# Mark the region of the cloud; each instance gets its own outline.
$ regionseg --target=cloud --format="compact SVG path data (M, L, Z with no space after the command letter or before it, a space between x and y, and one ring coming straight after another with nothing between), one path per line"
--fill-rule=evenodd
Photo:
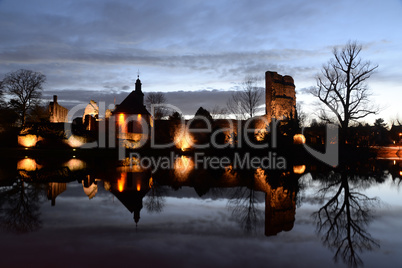
M382 74L378 75L389 84L399 85L398 55L400 55L400 40L396 33L400 24L400 4L370 2L363 6L359 3L350 3L346 1L334 1L324 5L318 0L305 2L252 0L247 2L226 0L217 2L170 0L159 2L140 0L133 2L127 1L87 0L76 2L43 0L32 2L17 0L0 1L0 34L2 38L0 45L0 75L22 68L40 71L47 76L46 88L53 91L66 89L97 91L109 89L127 91L133 88L137 70L141 69L141 77L146 83L146 91L194 91L207 88L231 90L234 83L238 83L248 74L261 76L268 70L293 76L298 86L307 87L312 83L314 75L331 56L332 46L345 43L349 39L362 41L369 53L385 72L392 71L389 78ZM358 10L351 17L350 10Z
M311 94L310 91L312 87L306 87L302 88L296 89L296 93L298 94L305 95L309 95Z

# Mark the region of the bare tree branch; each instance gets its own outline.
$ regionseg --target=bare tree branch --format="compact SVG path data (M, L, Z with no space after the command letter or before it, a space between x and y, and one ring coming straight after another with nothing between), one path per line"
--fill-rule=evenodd
M29 110L37 104L40 99L45 81L46 81L46 76L38 72L36 72L29 70L21 69L11 73L6 74L5 78L1 83L4 88L7 92L12 98L9 103L11 107L15 109L19 114L22 125L25 125L26 116Z
M370 114L375 114L380 110L373 105L370 99L371 94L366 84L366 80L370 78L373 72L377 69L378 65L373 65L368 61L363 62L359 56L363 47L355 42L349 42L342 49L334 48L333 53L334 58L330 60L327 64L323 66L321 72L316 78L317 86L310 91L314 96L318 98L323 105L322 114L325 115L328 110L336 117L336 120L343 130L347 128L351 122L365 117Z
M169 112L167 108L162 105L166 104L167 100L163 92L153 92L148 94L147 95L145 102L146 106L151 113L153 108L154 114L153 113L154 119L162 119L162 118L167 116Z
M242 83L240 90L232 94L230 98L227 103L227 108L228 112L235 115L239 119L245 119L253 117L256 113L263 96L263 90L258 86L259 78L251 76L247 76Z

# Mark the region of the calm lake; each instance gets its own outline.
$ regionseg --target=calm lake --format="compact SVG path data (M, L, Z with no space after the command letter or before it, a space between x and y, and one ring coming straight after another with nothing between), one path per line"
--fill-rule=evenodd
M335 169L320 164L305 164L291 165L285 170L240 170L228 164L224 169L210 170L196 168L193 159L188 156L176 157L170 168L156 171L146 170L133 163L118 164L105 160L87 159L77 156L70 159L42 159L29 156L19 159L2 159L0 166L1 234L0 239L1 267L14 267L38 266L45 267L131 266L174 267L286 267L402 267L402 160L379 160L342 166Z

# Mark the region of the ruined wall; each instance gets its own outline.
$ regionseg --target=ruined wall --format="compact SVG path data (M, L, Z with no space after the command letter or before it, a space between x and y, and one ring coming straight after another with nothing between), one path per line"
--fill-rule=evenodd
M49 121L52 123L56 123L67 122L68 109L64 107L63 107L57 103L57 97L55 94L53 97L53 102L50 102L49 106L49 110L50 116Z
M266 115L270 118L283 119L284 117L288 118L296 116L295 115L296 98L294 81L291 76L282 76L275 72L266 71L265 75L266 85Z

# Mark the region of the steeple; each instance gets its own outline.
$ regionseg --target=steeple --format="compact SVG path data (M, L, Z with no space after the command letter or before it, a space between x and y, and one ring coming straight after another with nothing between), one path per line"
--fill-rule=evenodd
M142 94L142 88L141 90L142 84L139 78L139 74L138 72L137 79L135 85L135 91L137 92L141 92Z
M123 101L113 112L113 114L125 113L128 114L140 114L149 115L149 113L146 109L144 103L144 94L142 91L142 84L139 77L138 73L137 78L137 79L135 83L135 88Z

